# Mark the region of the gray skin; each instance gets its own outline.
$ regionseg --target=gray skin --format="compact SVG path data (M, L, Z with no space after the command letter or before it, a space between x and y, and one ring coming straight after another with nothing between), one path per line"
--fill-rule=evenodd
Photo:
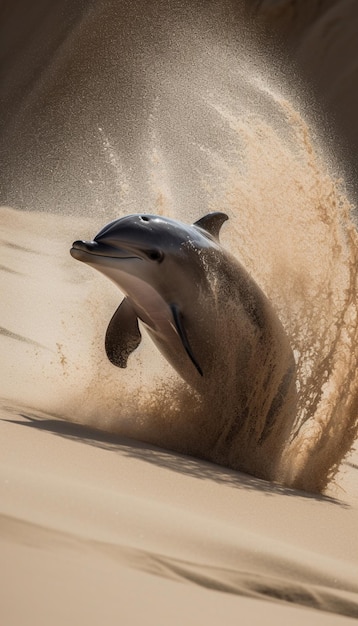
M241 264L219 244L219 230L228 217L224 213L217 212L206 215L191 226L162 216L138 214L130 215L116 220L105 226L92 241L75 241L70 254L76 259L92 266L115 282L125 296L112 318L107 329L105 345L108 358L115 366L126 367L128 358L141 342L138 319L166 359L186 382L201 394L221 385L224 394L236 394L239 413L246 414L264 410L253 399L254 394L261 398L261 404L266 404L264 421L268 424L286 400L294 397L294 362L291 348L283 328L269 301Z

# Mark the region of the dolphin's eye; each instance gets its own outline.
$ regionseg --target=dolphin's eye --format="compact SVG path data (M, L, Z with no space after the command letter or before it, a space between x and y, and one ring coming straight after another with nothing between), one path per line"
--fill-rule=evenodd
M147 255L149 259L155 261L160 262L162 261L164 256L162 252L159 250L151 250L147 252Z

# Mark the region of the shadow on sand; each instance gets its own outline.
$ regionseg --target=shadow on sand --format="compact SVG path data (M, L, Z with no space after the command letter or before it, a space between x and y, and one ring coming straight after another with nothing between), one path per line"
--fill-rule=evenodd
M262 492L268 495L282 495L313 499L317 501L323 501L349 509L347 504L337 499L324 495L310 493L290 488L223 467L207 461L157 447L151 444L110 432L93 428L76 422L71 422L60 417L46 416L42 413L33 413L29 411L16 411L11 407L6 407L7 411L11 411L14 417L9 419L4 418L0 420L10 423L52 433L60 437L131 457L166 469L193 477L200 480L208 480L235 488Z

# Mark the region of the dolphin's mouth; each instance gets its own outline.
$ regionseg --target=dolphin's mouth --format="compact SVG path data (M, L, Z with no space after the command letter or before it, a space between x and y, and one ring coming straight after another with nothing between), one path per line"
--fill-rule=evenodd
M140 259L140 257L133 251L123 248L114 247L94 241L87 241L77 240L72 245L70 252L71 256L77 260L86 261L89 256L123 259Z

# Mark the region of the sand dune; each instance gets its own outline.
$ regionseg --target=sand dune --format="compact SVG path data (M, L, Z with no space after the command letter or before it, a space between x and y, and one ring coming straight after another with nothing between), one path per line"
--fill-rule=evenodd
M1 556L0 615L3 624L117 623L130 624L198 624L237 623L238 616L249 623L300 624L306 618L317 624L344 624L348 618L358 617L358 549L355 537L358 520L358 463L352 456L324 496L293 490L140 441L142 430L136 439L125 437L131 417L118 412L119 375L101 355L101 336L113 296L93 275L72 262L66 246L76 225L76 219L2 209L2 252L0 276L3 292L0 311L0 342L2 350L1 383L0 532ZM130 397L130 385L151 386L151 379L145 376L151 347L144 346L129 372L121 372L121 399ZM81 220L81 228L93 229L94 222Z
M337 624L346 622L343 616L358 617L357 548L352 542L358 522L358 495L340 494L340 498L312 497L157 448L62 421L52 416L14 408L1 410L1 499L0 536L2 557L1 612L5 623L61 624L63 619L85 619L94 624L101 614L108 622L120 618L127 624L139 623L144 617L149 624L179 623L184 619L193 624L215 624L219 618L230 624L236 622L238 614L256 624L262 619L267 623L301 623L301 619L311 619L314 623ZM350 467L357 485L357 469Z

